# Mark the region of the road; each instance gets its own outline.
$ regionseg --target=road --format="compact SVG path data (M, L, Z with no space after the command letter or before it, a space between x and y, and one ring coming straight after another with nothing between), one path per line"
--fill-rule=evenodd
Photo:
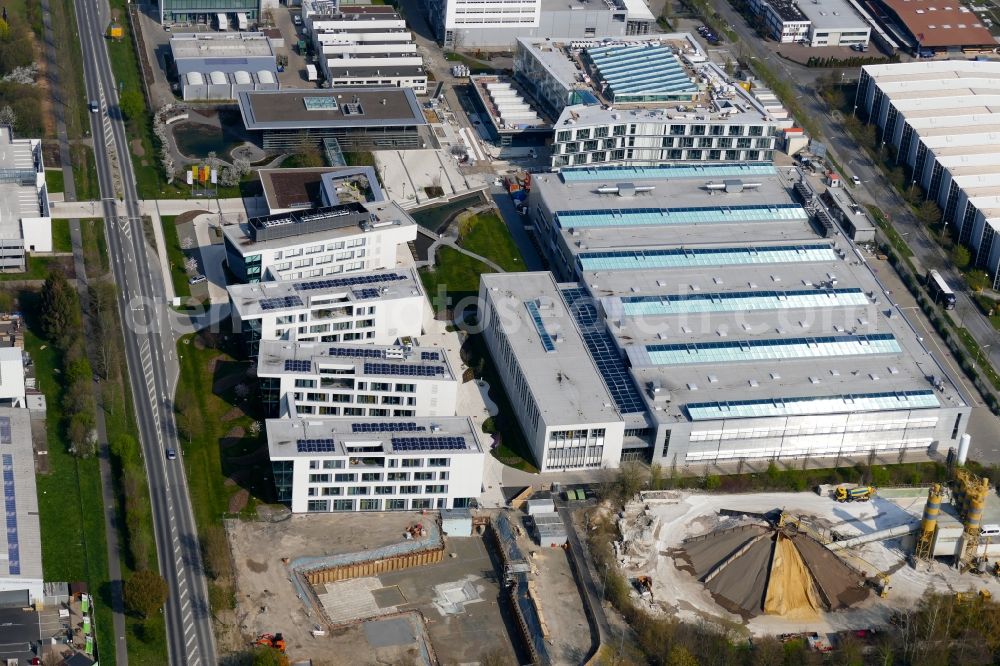
M147 247L133 172L127 132L119 112L116 85L103 35L105 23L100 16L108 14L106 0L75 0L88 98L99 101L101 112L90 114L109 256L119 291L119 307L124 329L125 351L142 449L147 469L159 568L171 591L165 609L168 653L170 664L209 665L217 663L210 611L195 522L191 508L183 463L165 460L164 449L178 448L171 399L178 370L172 334L167 322L163 280L155 254Z

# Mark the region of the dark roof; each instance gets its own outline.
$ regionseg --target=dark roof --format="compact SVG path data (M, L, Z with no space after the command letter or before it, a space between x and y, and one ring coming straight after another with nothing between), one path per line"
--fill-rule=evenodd
M943 3L938 0L880 0L882 5L899 19L914 38L924 47L945 47L997 45L989 30L982 25L978 15L959 3Z
M420 66L381 66L377 67L365 66L355 66L353 67L329 67L328 69L331 79L358 77L378 77L382 76L401 77L414 77L427 76Z
M390 87L341 87L330 90L247 91L239 93L239 107L247 130L390 126L410 126L427 124L414 92L408 88ZM329 108L306 109L306 99L315 104L328 104Z
M33 656L32 645L40 641L40 627L38 613L33 610L25 610L21 608L1 608L0 613L0 659L16 658L25 659L25 664Z

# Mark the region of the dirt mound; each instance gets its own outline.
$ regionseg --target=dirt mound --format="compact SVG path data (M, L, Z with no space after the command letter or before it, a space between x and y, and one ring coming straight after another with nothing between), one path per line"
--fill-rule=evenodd
M802 556L792 540L779 532L775 546L768 586L763 608L764 614L773 614L798 619L814 619L822 606L817 589Z

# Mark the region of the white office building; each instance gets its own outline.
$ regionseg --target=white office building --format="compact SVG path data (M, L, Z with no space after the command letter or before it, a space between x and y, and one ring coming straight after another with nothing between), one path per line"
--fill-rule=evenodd
M458 382L445 353L439 349L419 347L409 343L390 345L362 345L274 341L260 342L257 364L257 375L260 381L262 400L272 414L279 417L310 416L420 417L451 416L455 414Z
M40 139L16 139L10 127L0 127L0 207L0 272L22 272L27 270L27 253L52 251L51 214L46 184L41 143Z
M763 20L769 36L780 43L802 43L813 47L832 46L851 46L857 44L868 46L872 27L867 19L861 16L851 0L825 0L818 2L811 0L750 0L750 7Z
M170 47L181 90L181 97L185 100L235 100L239 92L258 90L275 90L279 88L277 77L276 58L271 42L263 33L253 32L220 33L219 32L174 34L170 40Z
M303 279L322 276L333 276L396 267L398 248L416 238L416 223L395 203L388 201L362 203L352 202L339 205L252 218L247 222L223 226L227 265L239 281L246 282L274 279Z
M904 456L944 456L966 430L971 403L919 337L852 242L825 218L791 200L799 179L769 165L746 164L571 169L534 178L529 206L545 250L566 283L547 273L492 274L481 277L483 334L516 414L542 471L616 465L627 459L672 466L771 459L833 465L844 460L862 461L872 454L893 462Z
M515 79L544 113L555 119L552 167L618 164L657 164L667 161L771 161L780 130L794 125L790 115L769 92L758 87L749 92L728 77L718 65L709 61L689 34L671 34L641 39L621 39L613 42L518 40L515 61Z
M655 31L656 18L643 0L608 0L599 4L575 0L566 3L555 0L428 0L426 5L428 21L442 46L458 48L508 48L517 38L617 38L630 35L645 35Z
M862 69L856 101L859 116L877 127L877 140L896 153L896 161L908 171L908 181L922 188L928 199L937 202L943 214L943 220L959 243L970 249L974 265L988 272L996 289L1000 284L1000 243L994 242L1000 223L1000 137L996 130L1000 122L994 101L1000 101L1000 62L945 60L867 66Z
M331 3L306 0L302 9L328 87L353 86L393 86L411 88L418 94L425 94L427 87L427 76L423 66L423 61L404 19L389 6L350 6L334 7Z
M279 501L288 503L294 513L315 512L445 509L469 507L482 492L484 454L476 427L470 419L462 417L384 419L308 417L267 420L266 425L269 452Z
M419 278L413 268L400 268L338 278L314 278L295 281L283 280L228 286L234 331L242 336L251 356L256 355L258 342L262 340L339 343L393 344L403 338L419 336L431 315Z

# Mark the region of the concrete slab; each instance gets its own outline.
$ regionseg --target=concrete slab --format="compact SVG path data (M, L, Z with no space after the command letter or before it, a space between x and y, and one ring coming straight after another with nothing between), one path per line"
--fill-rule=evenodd
M384 620L364 622L363 628L369 643L375 648L405 645L415 642L416 636L411 625L405 618L393 618Z

